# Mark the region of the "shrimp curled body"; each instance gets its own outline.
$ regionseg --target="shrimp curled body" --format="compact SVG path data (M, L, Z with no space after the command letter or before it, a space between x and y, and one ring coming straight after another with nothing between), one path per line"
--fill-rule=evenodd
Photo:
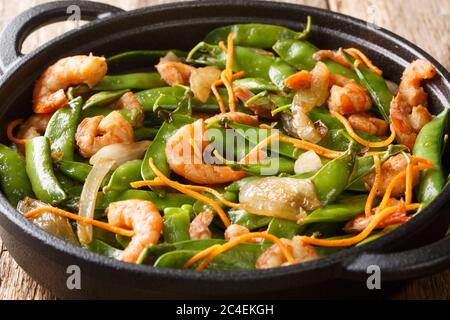
M129 244L119 257L119 259L126 262L135 263L143 249L145 249L148 245L157 243L160 237L163 225L163 220L156 206L151 201L132 199L134 200L125 200L111 203L107 209L108 223L114 226L133 229L135 233Z
M189 232L190 240L206 239L210 239L212 235L210 230L209 229L209 225L210 225L212 221L214 216L212 212L210 211L204 211L200 213L199 213L192 221L189 228Z
M76 142L82 155L87 158L91 157L101 148L108 145L118 143L132 143L134 140L134 132L130 123L117 111L113 111L105 117L101 116L97 116L83 119L83 121L79 124L76 135Z
M84 83L91 87L95 86L104 76L107 71L107 66L105 58L89 55L79 55L60 59L54 64L47 68L37 81L33 93L33 109L35 113L51 113L67 104L68 100L64 91L67 87Z

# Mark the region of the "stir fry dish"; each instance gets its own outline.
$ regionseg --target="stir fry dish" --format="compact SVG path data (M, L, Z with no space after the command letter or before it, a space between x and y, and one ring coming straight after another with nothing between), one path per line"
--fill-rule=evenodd
M301 33L281 26L261 24L241 24L221 27L212 31L189 52L177 50L143 50L122 52L107 58L91 54L66 57L55 62L42 73L34 85L31 117L9 121L7 128L8 143L0 145L0 180L3 194L24 217L47 232L75 246L125 262L164 268L203 270L236 270L273 268L298 264L373 241L411 219L439 195L446 182L446 174L441 163L448 109L434 117L428 110L427 95L421 83L437 75L434 66L426 60L411 61L397 82L383 79L382 66L377 66L363 53L364 48L338 48L334 50L321 50L307 40L311 25L310 18Z

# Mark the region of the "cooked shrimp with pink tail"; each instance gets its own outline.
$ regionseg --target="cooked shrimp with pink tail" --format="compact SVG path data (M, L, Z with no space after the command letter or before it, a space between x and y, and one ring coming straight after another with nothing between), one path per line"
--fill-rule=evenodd
M296 264L311 260L317 259L320 257L314 248L302 241L301 236L294 236L292 240L284 239L280 239L283 243L291 253L293 257ZM274 244L259 256L256 262L256 268L259 269L275 268L287 265L287 261L281 250L278 245Z
M79 148L80 154L86 158L92 157L99 149L105 146L117 143L130 143L134 141L134 132L130 123L117 111L113 111L105 117L101 116L97 116L89 118L86 118L79 124L76 135L76 142Z
M200 213L192 220L190 224L189 231L189 236L191 240L207 239L211 239L212 234L209 228L214 216L212 212L210 211L204 211Z
M242 171L235 171L231 168L227 166L221 165L208 164L204 163L203 156L204 152L209 143L206 136L206 128L202 119L200 119L191 124L188 124L182 127L171 137L167 141L165 150L167 161L172 171L192 182L199 184L221 184L236 181L246 176L246 173Z
M189 85L189 81L192 71L196 69L189 65L176 61L160 61L155 67L161 76L161 77L167 84L171 85Z
M135 263L141 253L148 245L157 243L160 237L163 226L163 220L157 208L152 202L144 200L132 199L134 200L125 200L111 203L108 207L106 211L108 219L108 223L113 226L130 229L134 230L135 233L130 242L126 248L119 257L119 259L126 262Z
M328 102L328 106L330 110L337 112L343 115L366 112L372 108L372 101L370 96L366 89L364 88L352 79L336 74L330 74L330 80L332 85Z
M362 113L360 114L354 114L349 116L348 120L351 125L353 129L375 136L385 136L387 132L388 128L388 123L385 121L374 116L368 114Z
M33 111L36 113L51 113L57 110L67 104L68 100L64 91L68 87L72 85L86 84L90 87L95 86L105 75L107 71L107 64L105 58L91 55L79 55L61 59L49 67L44 72L36 82L33 94Z
M390 110L390 118L398 140L412 151L418 133L423 126L433 119L427 108L427 95L420 83L424 80L433 78L436 73L434 66L428 61L419 59L412 62L404 71L399 87L399 91L396 97L392 100Z
M132 114L131 114L130 118L134 119L134 127L138 128L143 127L144 123L144 111L143 107L139 102L135 94L131 92L128 92L123 95L120 98L115 104L114 107L117 109L121 109L130 110Z

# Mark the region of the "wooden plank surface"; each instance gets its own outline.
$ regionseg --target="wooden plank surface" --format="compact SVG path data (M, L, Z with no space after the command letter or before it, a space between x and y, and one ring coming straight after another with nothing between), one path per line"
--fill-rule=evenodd
M350 15L388 29L406 38L433 55L438 60L450 70L450 1L431 0L293 0L285 0L285 2L304 4L328 9ZM9 255L0 238L0 299L54 299L53 295L47 290L32 280L14 261ZM407 298L414 299L450 299L450 270L442 273L411 282L392 294L390 298L399 299ZM61 22L43 28L30 35L24 44L23 52L28 52L49 39L75 27L74 22ZM31 0L11 1L1 0L0 5L0 30L4 27L14 16L32 6L46 2L42 0ZM145 6L171 2L166 0L109 0L108 3L129 10Z

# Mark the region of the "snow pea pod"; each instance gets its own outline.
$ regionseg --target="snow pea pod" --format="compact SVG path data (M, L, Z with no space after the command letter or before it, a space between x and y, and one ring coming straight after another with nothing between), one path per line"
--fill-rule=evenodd
M270 223L272 219L271 217L252 214L244 210L240 209L230 209L228 212L228 216L232 224L238 224L247 228L251 230L259 229L266 226Z
M64 200L67 196L56 177L52 165L50 146L48 138L44 136L40 136L27 140L25 148L26 152L26 170L30 180L34 194L36 195L38 199L46 203L54 205Z
M173 115L171 122L164 122L160 128L153 142L146 151L144 159L142 164L141 171L142 178L145 180L152 180L155 176L153 172L149 166L149 159L152 158L156 166L164 175L169 176L170 174L170 168L167 162L165 151L166 143L169 138L180 128L185 125L193 122L195 120L189 117L177 114L178 115Z
M232 183L223 189L226 191L234 192L238 193L239 192L241 187L245 185L247 183L254 180L258 179L258 177L253 176L250 176L243 178Z
M269 77L274 84L281 90L286 90L287 88L284 83L284 82L288 77L297 72L297 70L289 64L283 60L279 58L278 57L270 67L269 72Z
M57 163L57 167L59 171L63 173L67 176L79 182L80 182L84 183L88 175L92 168L92 166L86 163L76 161L62 160Z
M272 218L271 222L269 224L267 231L267 233L274 235L280 238L292 239L292 237L298 234L305 228L304 226L291 221L277 218ZM265 242L267 243L266 239Z
M142 128L138 128L134 129L134 133L135 141L148 140L152 140L156 135L158 131L158 129L157 128L143 127Z
M319 208L309 213L307 217L303 220L301 222L302 225L321 222L321 223L330 222L340 222L347 221L351 219L360 213L364 211L365 206L367 199L368 195L354 195L352 196L342 196L337 199L336 203L326 205L325 207Z
M270 80L269 75L268 77L270 67L273 63L275 59L272 53L264 51L260 49L236 46L234 49L233 71L237 72L240 71L245 71L246 76L254 78L262 78L266 80ZM211 45L204 42L201 42L192 49L187 58L187 61L191 63L195 63L203 65L211 65L216 66L222 69L225 68L226 54L218 45Z
M338 158L334 159L323 166L311 179L314 184L317 196L323 207L335 201L338 196L344 191L347 186L353 171L355 160L355 155L353 152L349 152Z
M113 258L118 258L122 252L122 250L117 249L102 241L97 239L93 239L89 244L85 245L83 245L84 248L88 250L108 257Z
M121 191L126 190L130 188L130 182L141 180L141 173L140 173L143 160L132 160L124 163L117 168L112 174L108 184L103 188L103 192L116 191Z
M142 190L133 190L119 191L113 191L105 193L99 193L97 199L96 210L105 210L111 202L134 199L138 199L147 200L153 202L157 206L158 210L162 211L167 207L180 207L185 204L194 204L195 199L180 193L167 193L163 196L158 195L154 192Z
M449 110L447 108L443 111L430 122L425 125L420 131L416 139L413 149L413 155L424 158L432 162L435 166L434 168L428 169L422 173L418 189L417 190L417 196L420 202L427 204L437 197L442 190L445 184L445 179L442 164L442 160L441 151L443 147L444 136L444 132L447 121Z
M83 102L81 96L75 99L70 101L68 105L56 111L51 118L46 128L45 135L50 142L51 154L52 158L56 160L73 160L74 152L75 136L80 116L82 104Z
M233 31L233 44L240 46L270 49L275 43L275 42L281 39L301 39L306 37L309 32L309 28L302 32L298 32L282 26L266 24L236 24L217 28L208 33L204 41L211 44L217 44L221 41L226 41L229 33Z
M0 181L1 189L12 206L16 207L18 202L26 197L34 197L34 196L30 181L26 172L26 163L24 157L19 152L0 143Z
M162 80L160 75L156 72L142 72L140 73L135 73L115 75L107 75L102 78L96 85L92 90L99 91L111 91L127 89L130 90L136 90L141 89L141 90L153 88L162 87L167 84Z
M94 107L101 107L106 106L112 103L117 100L124 94L129 91L131 90L127 89L124 89L122 90L106 91L102 91L95 94L90 97L84 104L82 109L85 110Z
M279 91L278 87L269 81L265 79L259 78L241 78L243 79L238 79L233 81L233 86L234 88L239 87L245 88L255 93L257 93L263 91Z
M312 44L306 41L288 39L286 40L278 40L273 47L273 50L285 61L292 66L299 70L312 70L317 62L313 57L313 54L320 50ZM359 79L353 70L345 67L331 60L325 60L324 62L327 66L330 72L338 74L358 81Z
M172 52L178 57L186 57L187 53L183 51L177 50L134 50L120 53L107 58L108 67L112 67L120 65L125 65L128 67L141 66L148 67L153 65L157 63L160 58L164 57L167 53Z
M181 207L169 207L164 209L163 226L163 237L166 242L171 243L182 241L189 240L190 215L190 211L185 208Z

